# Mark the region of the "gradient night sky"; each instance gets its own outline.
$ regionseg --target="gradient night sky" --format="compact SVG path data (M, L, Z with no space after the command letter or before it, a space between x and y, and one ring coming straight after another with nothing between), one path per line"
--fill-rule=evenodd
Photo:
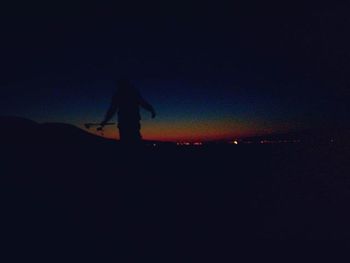
M345 129L349 127L348 105L350 77L350 48L348 5L331 2L323 5L316 1L299 4L287 1L271 2L259 1L247 3L243 1L226 6L213 2L182 5L178 2L171 4L129 3L122 6L79 5L35 6L31 4L24 6L8 7L1 16L1 45L0 114L23 116L40 122L66 122L82 127L85 122L101 121L108 107L115 88L115 80L121 76L128 76L147 100L153 104L158 114L156 119L152 120L148 112L142 111L142 134L145 139L166 140L203 140L231 138L270 133L309 129ZM106 128L105 136L117 138L117 128Z

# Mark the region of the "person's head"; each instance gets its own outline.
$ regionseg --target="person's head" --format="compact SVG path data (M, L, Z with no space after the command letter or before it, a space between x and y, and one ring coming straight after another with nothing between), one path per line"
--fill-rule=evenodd
M120 96L134 96L138 93L137 92L135 88L132 84L130 80L126 78L119 78L117 82L117 92L118 92Z
M125 78L121 78L117 80L117 84L118 88L130 88L132 85L129 79Z

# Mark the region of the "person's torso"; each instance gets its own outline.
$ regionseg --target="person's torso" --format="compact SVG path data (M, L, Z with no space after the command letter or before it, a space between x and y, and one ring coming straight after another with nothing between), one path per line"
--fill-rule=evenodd
M118 121L121 122L129 122L138 121L141 119L139 107L139 99L138 94L133 92L134 93L119 94L118 97Z

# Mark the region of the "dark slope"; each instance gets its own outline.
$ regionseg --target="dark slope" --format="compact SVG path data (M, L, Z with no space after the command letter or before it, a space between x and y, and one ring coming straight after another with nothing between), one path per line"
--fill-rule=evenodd
M67 251L71 251L76 257L106 262L108 257L120 262L141 262L157 259L163 262L203 261L218 262L233 261L241 256L262 260L264 254L277 255L279 249L285 247L292 249L294 254L302 247L306 248L334 240L350 240L350 231L348 205L350 201L350 180L349 149L338 148L336 144L310 145L297 144L277 145L237 145L194 147L150 147L134 149L124 149L113 143L99 143L100 139L80 131L74 127L58 124L42 125L20 119L12 119L14 128L32 130L33 139L39 130L44 130L48 140L57 143L29 143L8 144L7 152L2 148L2 164L0 168L0 190L2 203L2 227L1 232L6 244L16 250L67 256Z
M37 140L39 136L40 130L39 124L33 121L23 118L19 117L7 116L0 116L0 121L1 125L0 132L0 139L2 143L6 143L25 142L31 140Z
M0 140L4 143L13 143L17 144L21 143L28 144L54 144L81 145L85 143L89 144L104 143L111 143L111 141L95 135L86 132L73 125L64 123L46 123L40 124L24 118L9 116L0 116L1 129L0 130Z
M86 132L79 128L75 126L70 124L60 123L42 123L41 126L43 136L47 138L47 139L51 137L51 140L62 142L62 143L67 142L79 144L86 142L87 143L103 143L112 142L112 141Z

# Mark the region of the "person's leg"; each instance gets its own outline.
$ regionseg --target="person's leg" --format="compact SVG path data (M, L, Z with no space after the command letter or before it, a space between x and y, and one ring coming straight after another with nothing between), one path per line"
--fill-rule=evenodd
M140 132L140 123L138 122L136 123L131 123L119 125L119 133L121 142L128 144L138 144L141 142L142 138Z
M125 130L122 126L118 125L119 133L119 138L121 142L125 140L125 135L126 137Z
M133 134L134 139L136 142L140 142L142 139L141 132L140 134L140 129L141 127L139 122L137 122L136 124L135 122L135 127L133 128L134 136Z

